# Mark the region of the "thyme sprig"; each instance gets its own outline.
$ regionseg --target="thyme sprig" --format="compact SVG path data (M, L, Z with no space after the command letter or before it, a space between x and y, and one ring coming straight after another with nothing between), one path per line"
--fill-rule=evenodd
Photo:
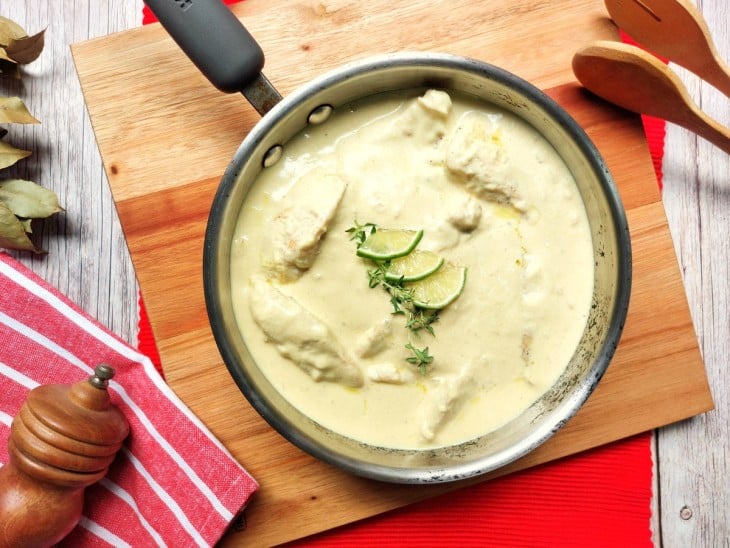
M377 231L377 226L373 223L366 223L361 226L356 220L353 226L345 231L351 234L350 241L356 241L358 247L363 244L369 235Z
M404 286L402 277L397 280L387 280L386 273L391 265L389 260L370 260L375 267L367 271L368 283L370 288L382 287L389 295L394 314L405 316L406 320L405 327L416 336L420 336L420 331L425 331L431 335L436 336L432 324L439 320L438 311L426 310L419 307L413 302L413 290ZM420 350L409 343L404 346L413 354L406 358L407 362L417 366L422 375L426 374L428 366L432 364L434 358L428 354L428 346ZM377 226L373 223L359 224L356 220L353 226L345 231L351 235L349 240L357 242L357 248L362 245L369 235L377 231Z
M434 337L435 335L432 325L430 325L439 320L438 313L433 311L427 311L418 307L414 307L415 309L407 320L406 324L406 328L410 329L412 332L417 333L421 330L425 330Z
M406 358L407 362L416 366L422 375L426 375L427 370L427 366L433 362L433 356L429 355L429 351L428 347L421 349L416 348L410 343L405 345L414 355Z
M425 330L433 336L435 336L432 324L438 320L437 312L424 310L413 303L413 290L404 286L401 278L392 282L386 278L385 274L389 267L390 261L370 261L375 264L375 268L367 272L369 287L374 288L380 286L389 293L391 305L393 306L393 314L405 315L406 319L406 328L417 334L420 330Z

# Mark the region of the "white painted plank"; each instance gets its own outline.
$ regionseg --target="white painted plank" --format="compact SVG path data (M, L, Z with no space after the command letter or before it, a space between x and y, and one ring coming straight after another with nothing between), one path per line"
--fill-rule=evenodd
M18 252L14 255L97 319L126 340L136 344L137 314L137 289L135 276L111 196L74 67L69 47L72 43L137 26L141 21L141 2L134 0L66 0L62 2L47 0L1 0L0 14L17 22L31 34L46 28L44 51L38 60L26 66L21 82L0 81L0 94L20 96L32 113L41 121L41 125L24 127L11 125L7 139L16 146L33 151L33 156L2 172L4 177L18 175L56 191L66 211L38 225L40 244L49 254L41 257Z
M730 343L730 156L677 126L668 125L664 163L664 201L683 276L693 319L712 388L716 411L657 431L657 478L660 513L656 521L659 527L661 544L669 548L730 546L730 467L726 456L730 453L730 372L729 368ZM725 125L730 127L730 99L688 72L673 66L687 84L691 95L706 112ZM723 59L730 60L730 4L723 0L700 0L697 4L704 16Z

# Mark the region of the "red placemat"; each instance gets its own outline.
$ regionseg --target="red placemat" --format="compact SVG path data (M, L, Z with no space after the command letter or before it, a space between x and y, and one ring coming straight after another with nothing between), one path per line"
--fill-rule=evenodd
M290 546L337 547L359 545L376 545L380 547L478 546L507 547L529 546L534 547L579 546L603 547L630 546L637 548L653 546L650 524L651 516L652 481L651 433L646 433L580 454L435 498L294 542ZM665 124L663 120L643 116L643 121L658 182L661 188ZM148 354L159 367L159 358L141 299L140 350ZM154 15L144 6L143 24L156 21ZM224 0L227 5L241 0Z

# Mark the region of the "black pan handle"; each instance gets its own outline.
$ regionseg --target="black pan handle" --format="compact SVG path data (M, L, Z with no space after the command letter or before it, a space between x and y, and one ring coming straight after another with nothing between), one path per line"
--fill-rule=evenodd
M219 0L144 0L161 24L186 55L217 89L227 93L242 92L262 115L282 98L261 73L265 62L263 50L234 14Z

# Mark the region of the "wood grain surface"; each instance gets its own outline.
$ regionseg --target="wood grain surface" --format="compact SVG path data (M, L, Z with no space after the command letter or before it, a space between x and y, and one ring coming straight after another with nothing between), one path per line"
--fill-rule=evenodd
M137 344L137 282L68 45L138 27L141 22L141 0L66 0L62 2L0 0L0 14L19 22L31 32L46 27L46 47L39 61L27 67L24 82L3 82L3 93L20 96L43 124L25 128L11 128L8 138L14 145L35 151L33 156L5 173L38 181L58 193L67 212L37 226L36 238L49 252L48 256L14 255L131 344ZM658 429L655 434L655 510L652 525L657 547L722 546L730 536L730 511L728 475L730 379L727 374L727 357L730 353L730 237L730 158L680 127L667 126L663 199L696 331L716 403L714 411ZM418 22L419 7L388 4L381 18L411 13L409 26L403 25L393 33L376 33L368 20L355 25L376 34L383 49L399 49L398 39L411 49L440 49L470 55L505 66L546 89L572 80L568 64L574 50L594 37L609 38L615 35L601 0L552 1L522 0L514 2L472 2L484 12L470 15L464 2L455 2L453 16L442 16L446 29L427 35L442 26ZM235 10L246 18L271 9L266 25L257 15L259 29L274 28L276 32L265 35L267 52L275 45L300 61L306 72L322 60L334 66L347 57L359 56L358 43L349 44L345 30L338 33L340 50L313 61L325 48L308 55L296 47L319 43L321 28L329 20L343 20L342 9L359 9L355 2L248 0ZM730 59L730 4L721 0L696 0L714 36L721 56ZM730 124L729 100L708 85L674 66L702 108L726 125ZM205 120L210 101L229 100L237 115L248 116L248 106L237 97L222 99L201 80L197 119ZM267 73L285 93L294 87L283 89L273 52L268 53ZM111 87L126 74L107 66L101 71ZM155 111L154 103L129 116L140 119ZM285 21L293 31L283 36L275 21ZM206 139L189 136L189 146L205 146ZM661 309L647 326L652 329L664 315ZM225 388L221 396L241 398L235 391ZM212 420L221 421L225 412L213 410ZM451 42L439 48L443 31ZM141 74L155 73L153 62ZM193 72L183 72L192 79L201 78ZM469 36L458 37L465 25ZM370 13L368 2L360 7ZM227 381L224 374L213 379ZM280 519L281 512L268 518Z
M202 242L208 210L218 181L237 144L258 118L239 98L217 93L192 67L158 25L72 46L74 58L115 201L170 384L263 486L248 511L245 541L271 545L381 512L458 486L392 486L351 477L302 453L269 428L247 404L221 364L205 315L201 276ZM655 178L638 118L594 100L573 84L567 71L571 47L563 43L570 27L585 26L587 36L603 37L610 29L601 19L591 19L585 5L572 3L563 10L521 12L514 3L505 11L470 2L452 3L439 9L427 2L411 2L388 8L373 1L367 6L344 2L306 9L299 3L285 2L258 12L254 3L245 3L236 10L267 53L267 75L284 93L347 60L383 50L432 49L478 57L488 48L488 60L543 84L591 135L608 162L627 208L635 256L632 302L624 336L606 377L586 407L552 441L498 474L537 464L707 411L712 404ZM500 27L541 32L541 65L521 58L525 50L513 46L529 37L483 32L478 22L488 20ZM544 17L558 13L554 24L544 26ZM656 310L663 310L664 322L655 322ZM291 29L281 37L280 28Z

